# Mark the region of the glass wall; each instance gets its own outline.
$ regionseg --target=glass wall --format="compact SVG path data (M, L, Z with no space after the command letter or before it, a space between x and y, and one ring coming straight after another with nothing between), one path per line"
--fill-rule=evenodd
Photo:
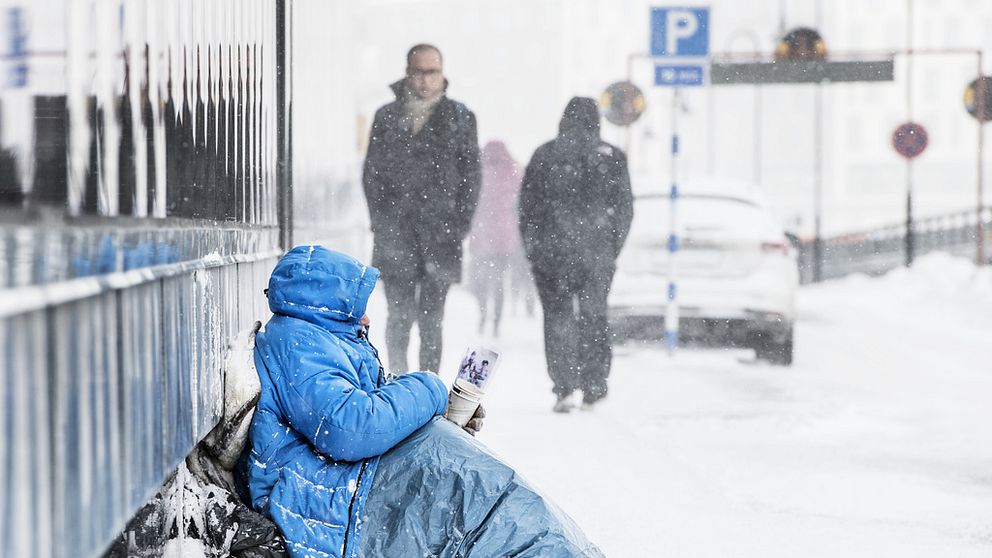
M277 193L276 16L273 0L0 0L0 47L4 53L0 89L0 225L2 229L0 286L18 286L198 258L216 251L224 256L278 245ZM179 230L192 228L222 231L208 246L191 245ZM23 231L45 223L44 230Z

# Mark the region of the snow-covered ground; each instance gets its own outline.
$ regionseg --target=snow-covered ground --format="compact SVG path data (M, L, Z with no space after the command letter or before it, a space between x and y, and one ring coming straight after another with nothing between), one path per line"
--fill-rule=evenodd
M545 370L540 319L511 313L498 340L476 336L477 309L469 293L454 288L448 302L442 377L450 384L464 346L489 341L503 351L503 360L485 399L489 417L480 438L565 509L609 557L762 557L991 556L992 550L992 280L991 272L940 254L921 259L911 271L901 270L879 279L856 277L805 288L800 292L795 365L785 369L755 362L750 351L684 349L672 357L657 346L617 346L608 398L593 411L559 415L550 412L553 399ZM382 346L385 310L380 291L372 298L373 340Z

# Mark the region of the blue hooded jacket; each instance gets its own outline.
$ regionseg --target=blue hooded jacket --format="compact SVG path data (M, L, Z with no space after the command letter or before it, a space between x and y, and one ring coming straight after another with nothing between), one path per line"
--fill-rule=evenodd
M268 285L268 300L273 316L256 338L255 363L263 387L250 430L251 449L248 464L248 487L253 506L278 524L292 556L357 557L362 526L363 507L381 455L447 408L447 388L436 375L422 372L409 373L386 382L374 349L363 335L359 322L380 272L345 255L317 246L301 246L287 252L274 268Z

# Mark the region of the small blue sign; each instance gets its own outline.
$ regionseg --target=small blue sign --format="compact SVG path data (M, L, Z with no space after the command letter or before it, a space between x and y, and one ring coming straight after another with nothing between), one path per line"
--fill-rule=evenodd
M27 85L29 73L27 62L27 36L25 28L24 13L21 7L12 7L7 10L7 32L9 40L7 55L10 61L7 73L7 86L13 88L21 88Z
M21 88L26 87L28 83L29 71L28 65L25 63L12 64L8 71L7 82L8 87L13 88Z
M679 65L659 64L655 66L655 85L662 86L702 86L705 82L705 70L703 64L683 64Z
M652 56L681 57L705 57L709 55L709 8L651 8L651 45L650 52Z
M9 41L7 55L13 57L22 57L26 55L26 45L27 37L25 31L25 27L23 9L19 7L12 7L7 9L7 33Z

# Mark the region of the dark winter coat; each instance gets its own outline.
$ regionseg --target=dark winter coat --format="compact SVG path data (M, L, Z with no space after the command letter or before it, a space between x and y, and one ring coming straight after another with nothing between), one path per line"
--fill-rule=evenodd
M405 118L403 81L391 85L397 100L380 108L374 118L364 170L363 181L375 243L372 263L381 269L387 282L393 277L419 277L430 273L453 283L460 280L463 241L468 233L477 203L481 178L476 120L474 114L463 104L442 96L425 125L416 135L412 134Z
M519 226L526 254L536 273L543 274L612 277L616 259L629 231L633 214L630 181L625 155L617 148L599 138L599 116L594 100L575 98L569 104L561 120L559 136L537 149L526 169L519 201Z
M356 557L359 547L365 498L375 477L379 456L446 409L447 389L435 374L420 372L406 374L386 383L373 348L361 334L360 320L379 275L375 268L362 265L356 259L316 246L291 249L277 264L268 283L268 304L274 315L256 337L255 362L261 383L261 395L251 424L247 479L252 505L279 526L292 556Z

